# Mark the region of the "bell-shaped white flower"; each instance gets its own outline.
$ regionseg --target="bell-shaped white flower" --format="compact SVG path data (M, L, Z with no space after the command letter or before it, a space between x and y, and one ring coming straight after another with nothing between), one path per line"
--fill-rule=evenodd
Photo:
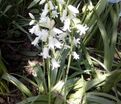
M76 52L72 52L72 54L73 58L77 60L78 58L79 60L79 56Z
M49 18L50 17L43 17L45 18L41 18L39 21L40 26L50 29L52 29L54 27L55 21L54 20Z
M42 0L38 3L41 5L45 3L46 1L47 0Z
M63 48L62 47L61 41L60 43L55 37L54 40L55 47L61 49L59 48Z
M38 45L40 38L41 37L36 37L34 40L34 42L33 40L31 44L35 46L39 46Z
M64 22L63 31L68 31L66 30L70 31L70 19L68 17Z
M49 48L45 47L43 48L43 52L39 55L43 56L44 59L50 58L49 52Z
M56 34L62 34L63 32L63 31L59 29L54 27L53 30Z
M49 43L48 44L49 48L54 49L54 47L59 48L59 50L62 46L61 42L59 42L56 38L50 37L49 38Z
M77 24L76 27L77 28L77 32L81 33L80 34L80 36L84 34L85 34L88 29L89 28L85 25L86 26L79 24Z
M62 17L61 15L60 19L63 23L66 19L67 17L67 9L64 9L62 13Z
M71 13L75 15L75 14L79 13L79 10L75 7L71 5L69 5L68 8Z
M53 10L52 12L52 16L53 18L58 17L58 14L56 10Z
M51 60L52 70L55 69L59 68L60 66L59 62L58 61L57 62L54 58Z
M48 1L49 7L50 10L54 10L54 6L52 2L53 1Z
M40 37L43 42L46 42L49 34L48 35L48 30L42 29L41 33L41 37Z
M43 10L41 14L41 18L45 18L49 11L48 8L48 3L46 3Z
M35 34L37 37L39 32L40 32L40 28L38 24L37 24L35 25L30 29L29 28L29 32L32 34Z
M80 41L79 43L80 39L81 38L77 38L76 40L75 36L73 40L75 46L77 47L78 44L80 44Z

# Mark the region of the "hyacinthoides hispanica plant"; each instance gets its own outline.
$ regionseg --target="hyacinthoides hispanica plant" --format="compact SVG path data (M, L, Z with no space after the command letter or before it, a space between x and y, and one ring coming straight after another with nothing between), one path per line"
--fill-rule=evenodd
M60 89L63 93L62 94L64 97L65 102L66 100L67 95L66 90L66 85L70 68L71 60L76 60L80 59L80 56L77 50L79 50L80 46L79 47L81 39L88 29L89 28L85 25L87 24L82 24L81 20L78 18L79 10L75 7L74 6L69 4L69 0L68 2L66 2L63 0L57 0L53 1L49 0L41 0L39 4L44 7L40 15L39 19L36 19L35 17L32 13L28 13L31 18L32 19L29 24L33 27L29 29L29 31L30 33L35 35L36 37L32 42L33 46L37 46L41 45L42 49L39 55L42 56L43 60L42 65L44 72L45 73L47 73L47 84L45 81L45 84L49 87L45 88L44 89L44 85L43 88L41 91L49 92L48 95L48 104L52 104L51 98L52 100L52 94L51 94L53 86L57 84L57 83L61 83L63 87ZM37 74L35 71L33 75L34 75L36 78ZM66 62L62 62L66 60L67 62L67 64L64 63Z
M28 98L26 102L22 101L22 103L17 103L20 104L65 104L63 103L72 104L92 104L96 103L103 104L107 103L110 104L116 104L117 102L121 103L120 100L110 94L104 92L101 92L103 87L103 91L107 90L110 87L110 90L115 83L112 84L111 87L109 86L113 78L114 83L115 82L115 77L120 74L120 72L112 73L110 75L107 79L108 68L109 65L102 63L95 58L90 55L87 51L86 45L87 41L92 39L92 34L95 35L94 31L98 31L101 37L106 40L110 39L104 30L107 30L103 24L107 17L110 13L110 10L112 10L112 6L106 11L106 15L102 18L104 11L107 6L107 0L101 0L94 6L92 1L90 0L87 4L85 3L83 8L79 9L72 5L75 2L66 2L63 0L33 0L38 2L41 6L42 10L39 17L35 16L31 13L29 13L31 19L29 32L35 36L35 39L31 42L35 46L41 47L40 55L43 60L41 63L41 67L31 62L29 62L34 68L32 73L37 83L31 83L38 88L38 96ZM86 61L83 65L89 66L85 64L93 65L90 67L85 67L86 71L88 72L88 69L93 69L97 75L90 74L90 71L88 75L92 75L93 78L89 78L89 81L85 81L81 72L80 63ZM86 58L87 59L83 59L85 57L80 57L81 50L83 51ZM72 68L74 68L78 71L71 75ZM109 48L104 48L104 54L108 53ZM99 71L100 68L93 66L95 63L102 67ZM104 47L108 46L106 45L107 41L103 41ZM112 16L113 22L117 21L117 19ZM80 19L80 12L78 11L82 9L81 13L82 14ZM71 65L76 63L76 68ZM104 60L109 58L105 55ZM117 26L115 22L113 28ZM80 58L82 58L82 60L80 62ZM85 32L86 34L86 40L85 37ZM29 6L30 8L33 4ZM104 82L106 82L105 84L104 86ZM115 17L117 16L114 14ZM99 40L98 38L95 39ZM108 28L108 23L107 26ZM115 36L117 35L112 35ZM102 36L107 36L105 37ZM108 62L110 61L105 61ZM115 33L115 29L114 30Z

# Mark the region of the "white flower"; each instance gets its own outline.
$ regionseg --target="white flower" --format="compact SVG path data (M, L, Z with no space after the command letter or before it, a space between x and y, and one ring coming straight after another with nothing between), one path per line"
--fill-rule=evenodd
M33 34L37 35L38 36L37 34L40 32L40 28L38 24L35 25L30 29L29 30L30 33Z
M64 41L66 37L68 34L65 32L62 33L57 36L59 39L60 40Z
M63 31L68 31L66 30L70 31L70 19L68 17L64 22Z
M47 17L46 16L49 11L48 8L48 4L46 3L44 7L43 12L41 14L41 18Z
M74 41L73 39L74 43L74 44L77 48L77 44L80 44L79 40L80 42L80 38L77 38L77 40L74 36Z
M38 3L41 5L46 2L46 0L42 0Z
M56 10L53 10L52 12L52 16L53 18L58 17L58 14Z
M62 34L64 32L59 29L54 27L53 30L56 34Z
M76 58L76 60L79 59L79 56L76 52L72 52L72 54L75 60Z
M49 17L45 16L47 17L40 17L39 23L41 24L39 25L44 24L47 22L47 21Z
M77 24L76 27L77 28L77 32L81 33L80 34L80 36L84 34L85 34L88 29L89 28L85 25L86 26L79 24Z
M79 13L79 10L75 7L71 5L68 6L69 11L73 14L75 14Z
M62 46L61 42L59 42L55 37L54 40L55 44L54 42L56 48L60 48L58 49L62 48Z
M40 38L41 37L36 37L34 40L34 42L33 40L31 44L35 46L39 46L38 45Z
M45 27L49 29L52 29L54 27L55 21L54 20L49 18L50 17L43 17L45 18L40 18L39 22L40 24L40 26Z
M62 13L62 17L61 15L60 19L63 23L67 17L67 9L64 9Z
M41 37L40 37L43 42L46 42L48 37L48 31L44 29L42 29L41 33Z
M44 46L43 51L40 55L42 55L44 59L46 59L50 57L49 52L49 48L45 47Z
M48 37L48 30L44 29L40 30L42 31L38 31L38 32L34 34L37 36L33 43L34 44L38 43L37 40L39 40L39 39L43 41L44 42L46 42Z
M53 58L51 61L52 66L52 70L55 69L59 68L60 66L58 61L57 61Z
M62 46L61 42L59 42L56 38L50 37L49 38L49 45L48 43L49 47L49 48L54 49L54 47L59 48L59 50Z
M48 13L48 10L43 10L43 12L41 14L41 18L45 18Z
M50 10L54 10L54 4L53 6L52 1L48 1L49 7Z

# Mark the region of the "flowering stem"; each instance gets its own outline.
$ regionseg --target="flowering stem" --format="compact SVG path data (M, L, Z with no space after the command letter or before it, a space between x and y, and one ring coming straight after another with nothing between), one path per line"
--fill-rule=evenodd
M65 96L65 101L66 101L66 84L68 77L68 75L70 67L72 55L73 45L73 36L71 36L70 42L71 40L70 44L71 43L70 55L69 55L67 68L65 75L65 86L64 90ZM66 102L63 103L67 104L66 103Z
M48 100L48 104L51 104L51 80L50 77L51 77L50 73L51 75L50 70L50 60L48 58L47 63L47 68L48 72L47 70L48 74L47 73L48 77L48 86L49 94L48 97L49 95Z

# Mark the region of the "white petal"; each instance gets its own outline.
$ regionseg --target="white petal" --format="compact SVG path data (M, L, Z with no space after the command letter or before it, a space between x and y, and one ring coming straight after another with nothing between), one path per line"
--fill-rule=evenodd
M35 20L31 20L29 24L29 25L33 25L35 22Z
M59 42L55 37L54 39L54 45L55 47L60 49L62 46L61 42Z
M57 62L54 58L51 60L52 66L52 70L54 69L58 69L56 68L60 67L59 62Z
M32 13L29 13L29 15L32 19L36 19L35 18Z
M89 28L85 25L86 26L79 24L77 24L76 27L78 31L76 32L80 32L80 36L81 35L85 34L88 29Z
M40 32L42 32L41 39L43 42L46 42L48 37L48 31L44 29Z
M69 5L68 8L71 12L75 14L79 13L79 10L75 7L71 5Z
M49 45L48 43L49 47L50 48L54 49L54 41L53 37L49 37Z
M78 44L80 44L79 40L80 42L80 38L77 38L77 40L74 36L74 40L72 41L74 41L74 45L77 47Z
M67 9L64 9L62 13L62 14L61 18L60 18L63 23L67 17Z
M38 45L40 38L41 37L36 37L34 40L34 42L33 40L31 44L35 46L39 46Z
M66 30L70 31L70 19L67 18L64 22L63 31L68 31Z
M44 46L43 51L41 54L43 57L44 58L46 59L50 57L49 54L49 48L45 47Z
M52 12L52 16L53 18L58 17L58 14L56 10L53 10Z
M55 9L54 8L54 4L53 6L52 1L49 1L48 3L51 10Z
M75 52L72 53L72 54L75 60L76 58L76 60L79 59L79 55Z
M49 38L49 45L48 43L49 47L49 48L54 49L54 47L59 48L59 50L62 46L61 42L59 42L56 38L50 37Z
M56 34L62 34L64 32L59 29L54 27L53 30Z
M43 10L42 15L41 13L41 18L45 18L48 13L48 10Z
M44 3L45 3L46 0L42 0L38 3L41 5Z

